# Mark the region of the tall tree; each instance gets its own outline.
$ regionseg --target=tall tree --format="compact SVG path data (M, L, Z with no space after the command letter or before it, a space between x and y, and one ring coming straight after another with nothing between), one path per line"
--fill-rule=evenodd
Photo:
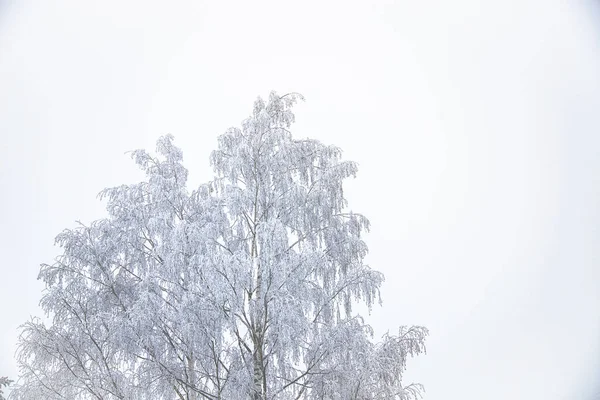
M156 157L138 149L131 155L148 176L144 182L105 190L100 195L107 200L108 218L62 232L56 239L64 251L54 264L42 265L40 276L47 286L41 304L53 321L48 326L36 318L23 325L18 356L21 378L11 397L15 399L255 399L410 399L420 395L420 385L402 386L402 376L408 356L423 352L427 328L401 327L397 336L388 335L374 343L372 330L351 307L358 300L370 307L378 301L383 275L363 263L368 249L361 236L370 226L366 217L348 210L341 183L358 171L355 163L341 160L341 149L308 139L293 139L289 129L294 121L292 107L301 96L271 94L267 102L257 99L250 117L218 138L218 147L210 156L216 179L190 192L186 188L187 171L182 164L182 154L169 135L158 140Z

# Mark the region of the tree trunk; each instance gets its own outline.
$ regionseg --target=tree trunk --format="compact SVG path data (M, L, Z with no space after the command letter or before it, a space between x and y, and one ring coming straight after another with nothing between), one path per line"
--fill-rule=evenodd
M263 338L263 330L264 320L261 306L262 302L262 272L257 258L255 257L253 261L254 267L256 272L255 291L251 304L252 308L251 312L253 321L251 334L253 343L253 400L262 400L266 399L266 389L264 386L264 356L263 347L264 343Z
M195 363L192 355L187 357L188 367L187 365L188 369L189 380L188 384L191 386L195 387L196 383L196 378ZM189 400L197 400L197 392L190 387L188 387L187 390L188 396L187 396Z

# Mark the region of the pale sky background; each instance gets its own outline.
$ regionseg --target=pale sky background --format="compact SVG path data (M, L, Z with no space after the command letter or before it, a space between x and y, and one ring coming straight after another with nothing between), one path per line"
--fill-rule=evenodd
M298 106L294 134L341 146L347 158L360 162L359 176L347 185L350 207L372 219L372 231L368 236L370 265L386 274L383 308L375 309L370 319L378 335L401 324L421 324L429 327L428 354L410 362L406 378L426 385L426 400L600 399L600 14L596 3L576 1L294 1L0 1L0 354L0 375L16 376L15 353L18 325L37 314L42 287L36 279L40 263L52 261L60 250L52 245L56 234L80 220L88 222L104 216L103 204L95 198L100 189L141 180L141 174L124 152L138 148L154 149L155 140L164 133L173 133L186 161L194 185L213 177L207 160L219 134L246 118L257 95L267 96L270 90L302 92L308 101Z

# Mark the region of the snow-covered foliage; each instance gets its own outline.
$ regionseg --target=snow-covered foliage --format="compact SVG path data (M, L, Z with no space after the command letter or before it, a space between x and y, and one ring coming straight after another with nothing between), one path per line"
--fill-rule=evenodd
M4 394L3 393L3 389L4 387L8 387L12 382L8 377L0 377L0 400L5 400Z
M300 95L271 93L267 102L257 99L250 117L218 138L218 148L210 156L216 179L190 192L186 187L187 171L182 164L182 153L169 134L159 139L156 156L139 149L131 155L147 175L143 182L104 190L99 196L107 201L108 218L61 232L56 241L64 250L53 264L42 265L39 277L47 285L40 304L52 319L49 326L34 318L22 326L18 355L21 377L10 399L124 399L139 400L174 399L282 399L409 399L419 396L420 386L403 387L401 379L408 357L423 352L427 330L422 327L401 327L397 336L385 336L380 343L372 341L372 329L351 309L354 302L363 301L369 307L380 301L379 288L385 277L363 263L368 248L360 235L370 227L365 216L348 211L341 182L357 173L356 163L341 160L341 150L310 139L294 140L289 130L294 120L292 107Z

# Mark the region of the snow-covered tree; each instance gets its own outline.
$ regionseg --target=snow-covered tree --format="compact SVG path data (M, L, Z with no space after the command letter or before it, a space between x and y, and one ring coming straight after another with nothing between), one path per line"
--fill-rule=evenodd
M17 354L21 375L11 399L253 399L327 399L408 399L420 396L420 385L402 386L402 376L408 357L423 352L426 327L400 327L398 335L385 335L380 342L374 342L372 330L351 307L362 300L369 308L378 301L383 275L363 263L368 249L361 236L370 226L365 216L348 211L341 184L358 171L355 163L341 160L341 149L308 139L294 139L289 130L295 118L291 108L301 96L271 94L267 102L257 99L250 117L218 138L218 148L210 155L216 178L190 192L186 186L187 171L182 164L182 153L169 134L158 140L156 157L140 149L131 154L148 178L141 183L103 190L100 197L107 200L108 218L62 232L56 239L64 251L53 264L43 264L39 276L47 285L40 304L52 319L48 325L35 318L23 325Z

